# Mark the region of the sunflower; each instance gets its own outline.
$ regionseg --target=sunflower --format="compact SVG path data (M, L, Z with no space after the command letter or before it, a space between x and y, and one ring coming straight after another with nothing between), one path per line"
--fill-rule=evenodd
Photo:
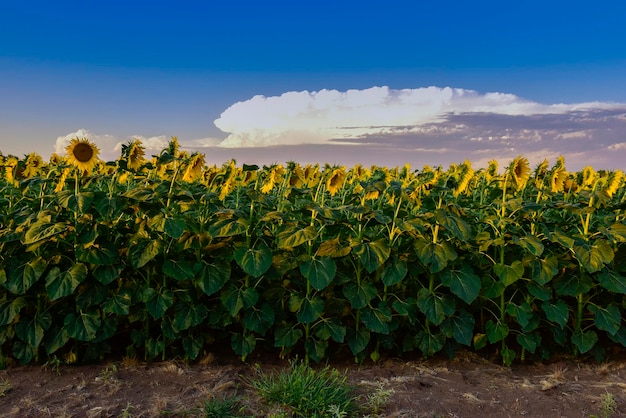
M462 165L458 166L459 181L457 186L453 192L453 196L457 197L461 194L467 191L470 182L474 175L474 171L472 167L470 162L466 160Z
M133 170L138 170L145 162L145 149L140 140L138 139L134 139L126 145L122 145L122 155L126 160L127 164L127 168Z
M69 162L77 167L82 172L86 172L88 173L92 171L98 161L98 156L99 150L97 146L89 141L87 138L80 139L75 137L66 148Z
M284 169L282 165L275 165L270 171L266 178L264 183L262 187L261 186L261 191L263 194L267 194L274 188L277 183L279 183L284 172Z
M552 193L556 193L564 191L565 181L568 177L568 173L562 168L558 168L552 171L550 180L551 188Z
M7 156L3 162L4 170L4 176L6 181L11 184L15 184L15 172L18 165L19 161L16 157L12 156Z
M610 174L606 186L603 191L610 199L614 195L621 186L622 181L625 177L624 173L620 170L616 170Z
M43 160L39 154L33 152L28 155L25 161L25 166L22 174L26 178L31 178L37 176L41 170L43 166Z
M189 183L193 182L201 177L204 168L205 162L205 158L203 154L198 153L194 153L191 157L188 165L183 176L182 180Z
M517 190L523 189L530 176L530 169L528 160L525 157L519 156L510 163L509 170L512 179L515 185Z
M56 193L60 193L64 189L66 182L68 176L71 171L71 167L69 167L64 169L55 188L54 192Z
M333 170L331 175L328 179L326 183L326 187L332 197L335 195L343 185L343 184L346 179L347 175L345 171L345 167L340 167Z
M587 167L583 168L582 175L582 185L585 187L591 187L595 183L598 178L598 173L592 167L588 165Z

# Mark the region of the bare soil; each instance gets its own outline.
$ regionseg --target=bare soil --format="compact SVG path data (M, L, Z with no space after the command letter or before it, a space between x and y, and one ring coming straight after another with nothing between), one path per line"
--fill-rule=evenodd
M565 359L548 363L523 364L505 367L470 353L461 353L453 360L442 359L416 360L385 359L376 364L355 365L348 361L330 365L345 372L365 405L367 394L390 392L386 405L376 413L370 410L370 416L387 417L597 417L626 416L626 359L609 361L603 364ZM243 401L246 415L267 417L277 406L266 405L250 387L246 379L255 378L257 366L266 374L288 366L287 361L253 359L245 364L233 358L225 358L209 355L196 364L167 362L146 364L128 360L92 365L71 366L63 365L47 365L11 366L0 372L0 416L5 417L184 417L202 416L201 405L210 397L239 396ZM616 407L607 409L607 399L612 397L616 402Z

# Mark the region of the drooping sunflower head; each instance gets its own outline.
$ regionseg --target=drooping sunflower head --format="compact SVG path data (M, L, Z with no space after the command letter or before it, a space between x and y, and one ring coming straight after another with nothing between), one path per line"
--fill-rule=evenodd
M469 189L469 185L474 175L474 171L469 161L465 161L464 163L457 167L458 173L458 183L456 188L454 189L453 194L456 197L465 192Z
M279 164L280 165L275 165L269 169L269 172L267 172L265 180L261 188L261 193L268 194L276 185L276 184L280 183L284 170L283 166Z
M609 175L606 185L603 189L603 192L610 198L612 198L619 188L622 187L622 183L625 177L624 173L620 170L616 170Z
M509 174L518 191L526 186L525 185L529 178L531 170L530 169L528 160L525 157L519 156L510 163L509 169Z
M338 192L343 185L346 179L347 175L344 167L343 166L333 170L331 174L326 183L326 187L332 197Z
M598 177L599 177L597 172L590 166L587 166L583 168L582 173L582 186L585 187L591 187L597 181Z
M145 149L140 140L138 139L134 139L126 145L122 145L122 157L126 160L127 168L134 170L138 170L145 162Z
M49 163L50 165L54 166L58 166L64 163L65 162L65 158L64 157L57 154L58 153L54 153L50 156Z
M74 138L66 148L69 162L75 166L82 172L91 172L98 162L98 158L99 150L97 146L89 141L87 138Z
M204 169L205 163L205 158L203 154L198 153L194 153L190 158L187 167L183 176L183 181L191 183L200 178Z
M565 188L565 181L568 177L568 173L563 169L558 168L553 170L550 178L551 182L551 191L554 193L563 192Z
M44 164L43 160L39 154L33 152L29 154L25 160L24 167L22 174L25 178L31 178L37 176L40 172Z

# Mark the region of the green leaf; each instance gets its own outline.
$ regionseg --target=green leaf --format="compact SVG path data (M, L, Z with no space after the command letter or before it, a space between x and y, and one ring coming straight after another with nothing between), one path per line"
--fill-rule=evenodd
M342 291L345 297L349 300L351 305L353 309L360 309L366 306L373 298L377 296L377 290L371 283L366 283L360 287L356 282L350 282L343 287Z
M593 287L593 283L590 277L586 274L580 274L577 272L568 272L570 273L553 281L554 287L558 295L573 296L577 296L580 294L586 293Z
M626 224L617 222L619 223L615 223L609 227L607 231L612 236L615 241L622 242L626 242Z
M184 219L180 219L168 217L166 217L164 221L164 227L163 229L166 234L175 239L177 239L181 237L185 229L186 225Z
M101 324L101 319L99 313L94 310L90 311L77 313L69 313L64 320L64 329L70 337L80 341L93 341Z
M145 344L146 354L149 359L154 359L165 350L165 342L161 339L149 338Z
M568 308L566 304L563 300L559 299L556 304L552 304L547 301L542 303L541 308L545 312L546 316L549 321L557 323L562 329L567 322L569 315Z
M253 277L257 278L264 274L271 267L272 261L272 253L268 246L262 241L258 248L248 248L242 244L235 247L233 255L236 262L242 269L246 273Z
M342 325L335 319L325 319L315 324L315 335L319 338L323 340L328 340L330 337L334 341L338 343L343 343L346 335L346 327Z
M524 348L531 353L535 353L537 347L540 346L542 338L539 334L517 334L516 341Z
M338 258L343 257L347 255L352 251L352 247L348 245L342 245L340 242L340 237L335 237L337 238L329 239L321 243L315 255L321 257L326 256L334 258Z
M373 273L377 269L382 266L389 256L391 252L386 239L382 239L372 242L362 243L354 247L354 251L358 256L363 266L369 273Z
M120 315L128 315L130 310L131 302L131 295L129 291L125 290L120 290L119 293L114 294L109 297L105 302L102 307L104 313L108 313Z
M266 303L262 303L260 310L253 306L244 313L243 322L244 326L248 329L256 332L262 335L264 335L270 327L274 324L275 316L274 311L270 304Z
M174 293L168 289L163 288L156 290L152 288L146 288L142 294L142 300L145 304L148 311L155 320L161 318L164 314L174 303Z
M229 281L231 274L231 265L227 260L221 259L215 259L210 262L203 262L202 266L198 274L193 281L194 285L200 289L208 296L213 294L222 289L225 284Z
M389 324L392 318L391 312L384 302L381 301L377 308L367 307L361 310L361 320L370 331L386 335L390 333Z
M64 346L69 341L70 337L64 329L54 328L56 329L50 330L44 338L44 343L46 352L49 356Z
M174 309L174 317L172 324L174 331L179 332L194 326L201 324L208 315L208 310L206 306L196 301L190 301L188 302L180 300L176 302Z
M143 239L129 248L129 259L133 268L141 268L156 257L164 248L164 242L158 239L154 240Z
M415 337L417 347L424 355L428 356L432 356L438 352L442 349L445 343L446 338L444 334L440 333L434 334L429 333L425 331L420 331Z
M543 287L534 282L528 282L527 287L529 294L542 301L546 301L552 299L552 293L551 289Z
M306 242L314 240L318 234L317 228L310 226L301 229L297 228L297 224L287 224L277 235L277 247L280 249L294 248Z
M495 323L491 320L488 320L485 325L486 332L489 342L493 344L504 339L508 336L509 332L509 327L505 324L499 323Z
M8 278L5 286L12 294L24 294L41 278L47 267L47 262L41 257L35 257L29 262L20 266L15 269L8 269Z
M24 318L15 324L15 335L22 340L34 348L38 347L42 340L45 332L52 324L52 318L50 314L45 313L43 314L38 314L31 318Z
M475 324L475 320L473 316L465 310L461 309L458 315L449 316L441 323L440 328L447 338L451 338L453 337L458 343L470 346L472 342L473 332Z
M462 241L468 241L472 235L472 231L470 226L464 221L460 218L443 209L435 209L435 217L438 223L451 233L455 237Z
M309 358L315 362L321 361L324 357L326 350L328 346L328 342L324 340L320 341L313 338L309 338L304 344L306 353Z
M590 304L589 309L594 315L594 322L597 328L607 332L613 336L619 329L621 325L621 316L619 308L615 304L611 304L604 308L594 304Z
M176 260L169 258L162 264L162 269L164 274L179 281L191 279L195 276L193 267L192 263L186 260Z
M601 270L604 266L604 265L609 263L613 260L614 254L612 247L605 240L598 240L594 245L576 245L572 248L580 264L590 273L593 273Z
M506 308L508 314L517 319L517 321L522 328L526 328L533 315L533 311L532 308L528 302L525 302L520 305L516 305L512 302L508 302Z
M100 265L111 265L117 263L118 259L117 250L113 244L106 242L102 242L94 245L90 245L86 248L77 251L79 261L91 264Z
M511 366L516 356L516 355L515 351L506 347L501 351L501 355L503 362L506 366Z
M536 258L530 262L531 275L531 279L540 285L544 285L548 283L559 271L558 266L558 260L556 256L550 255L544 259Z
M539 257L543 252L544 246L539 238L533 235L527 235L521 237L513 236L513 242L521 247L529 253L537 257Z
M401 282L406 276L408 272L408 268L405 260L395 259L392 262L387 264L384 269L382 274L381 279L385 286L391 286Z
M249 225L247 220L242 218L237 219L222 219L215 222L211 225L208 231L212 238L221 238L234 236L238 235L245 234L248 229Z
M92 270L92 274L98 281L104 285L109 284L118 278L124 269L124 265L98 265Z
M302 337L303 333L301 329L296 329L289 327L278 327L275 332L275 338L274 347L280 347L285 348L294 346Z
M481 289L481 279L473 272L472 268L465 264L463 264L460 270L450 269L447 270L442 274L441 279L442 284L450 288L451 292L463 300L468 304L471 304L479 294Z
M510 285L522 278L524 272L524 268L523 264L519 261L514 261L511 265L499 264L494 265L493 269L496 274L505 287Z
M53 268L46 277L46 290L50 300L55 300L73 293L76 288L85 280L88 274L88 270L86 265L82 263L76 263L66 271L61 273L57 266Z
M418 240L416 242L416 252L420 260L424 265L429 267L431 273L435 273L444 269L449 261L455 260L458 256L454 248L448 242L438 243L434 243L430 241Z
M18 340L13 343L12 350L13 356L18 360L19 360L21 364L26 364L32 361L35 354L36 348L20 340Z
M351 328L347 330L347 336L346 338L349 346L352 352L355 356L365 350L370 340L370 331L367 329L362 327L357 330Z
M324 301L315 297L302 297L300 294L294 293L290 296L289 303L290 310L297 313L299 323L304 323L302 324L311 323L321 316L324 310Z
M327 257L322 257L320 258L310 258L302 263L299 268L301 273L311 284L316 290L321 291L329 285L335 277L337 268L334 259Z
M23 244L28 245L41 241L48 238L54 237L68 229L68 224L63 222L52 223L49 221L49 217L45 217L31 224L30 228L26 232L23 240Z
M573 247L575 242L575 240L567 235L562 233L559 231L552 231L554 232L550 233L549 238L552 242L561 244L564 248L569 249Z
M191 360L195 360L198 356L204 345L204 338L201 336L194 338L188 336L182 339L182 345L185 352L185 358Z
M259 296L257 291L253 287L245 288L237 288L233 286L229 289L228 289L222 294L221 299L222 303L233 317L236 316L241 309L248 308L254 305L258 300Z
M585 332L577 328L574 332L571 338L572 342L576 347L581 355L591 350L598 340L598 337L595 331L591 331Z
M615 293L626 294L626 278L622 276L614 270L610 269L603 269L603 271L597 275L598 281L601 286L605 289Z
M23 297L18 297L14 299L10 299L0 303L0 327L6 325L11 324L16 317L20 312L22 308L28 306L27 300Z
M449 298L432 293L427 288L423 288L418 292L417 305L422 312L426 315L427 319L435 325L438 325L442 323L446 317L453 314L455 310L454 299Z

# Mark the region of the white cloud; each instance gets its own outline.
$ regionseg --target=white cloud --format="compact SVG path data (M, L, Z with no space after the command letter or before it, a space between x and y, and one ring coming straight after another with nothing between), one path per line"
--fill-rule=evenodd
M214 124L229 135L219 145L226 148L325 143L331 140L352 140L367 135L378 135L404 131L420 131L424 125L435 126L451 114L477 113L507 115L511 116L560 114L591 109L611 109L620 105L596 102L573 104L542 104L520 98L512 94L498 93L482 94L472 90L434 87L395 90L385 86L359 90L349 90L345 91L331 90L288 92L281 95L268 97L257 95L248 100L234 104L224 111ZM447 129L460 129L462 125L458 127L448 126Z

